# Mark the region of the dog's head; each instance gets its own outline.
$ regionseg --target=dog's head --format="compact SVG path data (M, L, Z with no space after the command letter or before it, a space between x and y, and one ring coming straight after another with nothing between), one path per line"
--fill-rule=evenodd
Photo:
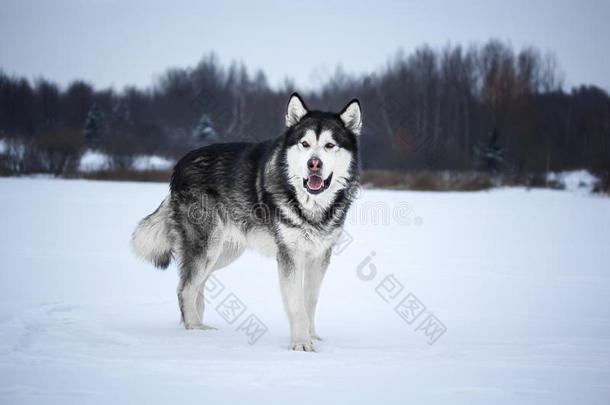
M357 168L358 138L360 134L362 123L360 103L355 99L349 102L341 112L337 113L310 111L298 94L294 93L288 103L286 115L286 161L289 180L301 197L310 197L314 201L329 200L336 192L349 186Z

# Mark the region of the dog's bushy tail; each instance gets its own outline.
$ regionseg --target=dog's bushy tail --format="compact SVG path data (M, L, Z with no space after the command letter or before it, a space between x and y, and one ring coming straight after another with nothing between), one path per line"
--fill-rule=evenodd
M140 221L132 236L132 247L136 255L152 263L159 268L164 269L168 267L172 258L172 244L169 226L170 204L170 196L167 196L155 211Z

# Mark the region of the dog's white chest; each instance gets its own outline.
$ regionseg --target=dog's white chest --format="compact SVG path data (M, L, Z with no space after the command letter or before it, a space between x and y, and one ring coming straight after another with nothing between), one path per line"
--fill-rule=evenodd
M331 247L335 241L338 232L334 231L330 233L323 233L307 227L303 228L292 227L280 225L279 229L282 239L287 246L289 248L302 253L311 253L316 256L321 254Z
M253 249L266 256L275 256L277 253L277 245L273 235L269 232L262 230L256 230L247 233L246 238L246 243L249 248Z

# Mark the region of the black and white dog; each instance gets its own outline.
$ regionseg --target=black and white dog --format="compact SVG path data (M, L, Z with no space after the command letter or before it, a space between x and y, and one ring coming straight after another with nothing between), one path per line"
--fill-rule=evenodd
M287 107L285 133L276 139L258 143L235 143L215 144L192 151L180 160L174 168L169 194L155 211L140 222L133 235L133 248L136 254L162 268L166 268L174 256L179 260L180 280L177 290L183 325L187 329L212 329L203 323L204 301L203 296L205 283L212 272L230 264L248 247L277 258L281 290L291 329L290 349L300 351L315 351L311 339L320 339L315 330L314 317L321 284L331 257L331 250L340 233L359 180L358 141L362 123L360 103L354 99L339 114L308 110L301 98L296 93L291 96Z

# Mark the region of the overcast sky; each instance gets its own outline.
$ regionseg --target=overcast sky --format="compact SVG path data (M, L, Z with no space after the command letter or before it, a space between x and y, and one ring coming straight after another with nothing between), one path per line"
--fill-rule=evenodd
M0 69L32 79L41 76L65 84L76 78L84 79L99 87L113 86L117 90L128 84L147 87L159 73L172 66L186 67L195 65L202 55L214 51L225 65L234 60L245 62L250 71L261 68L273 86L282 82L285 77L292 77L301 89L314 88L340 64L345 71L356 73L371 71L382 66L401 48L408 53L421 44L441 47L449 42L456 44L482 43L492 37L507 41L518 49L525 45L535 45L543 51L554 51L564 73L566 89L581 83L594 84L610 90L610 0L586 1L568 1L562 0L400 1L336 2L331 0L291 2L285 1L256 2L252 1L143 1L139 2L107 0L0 0Z

